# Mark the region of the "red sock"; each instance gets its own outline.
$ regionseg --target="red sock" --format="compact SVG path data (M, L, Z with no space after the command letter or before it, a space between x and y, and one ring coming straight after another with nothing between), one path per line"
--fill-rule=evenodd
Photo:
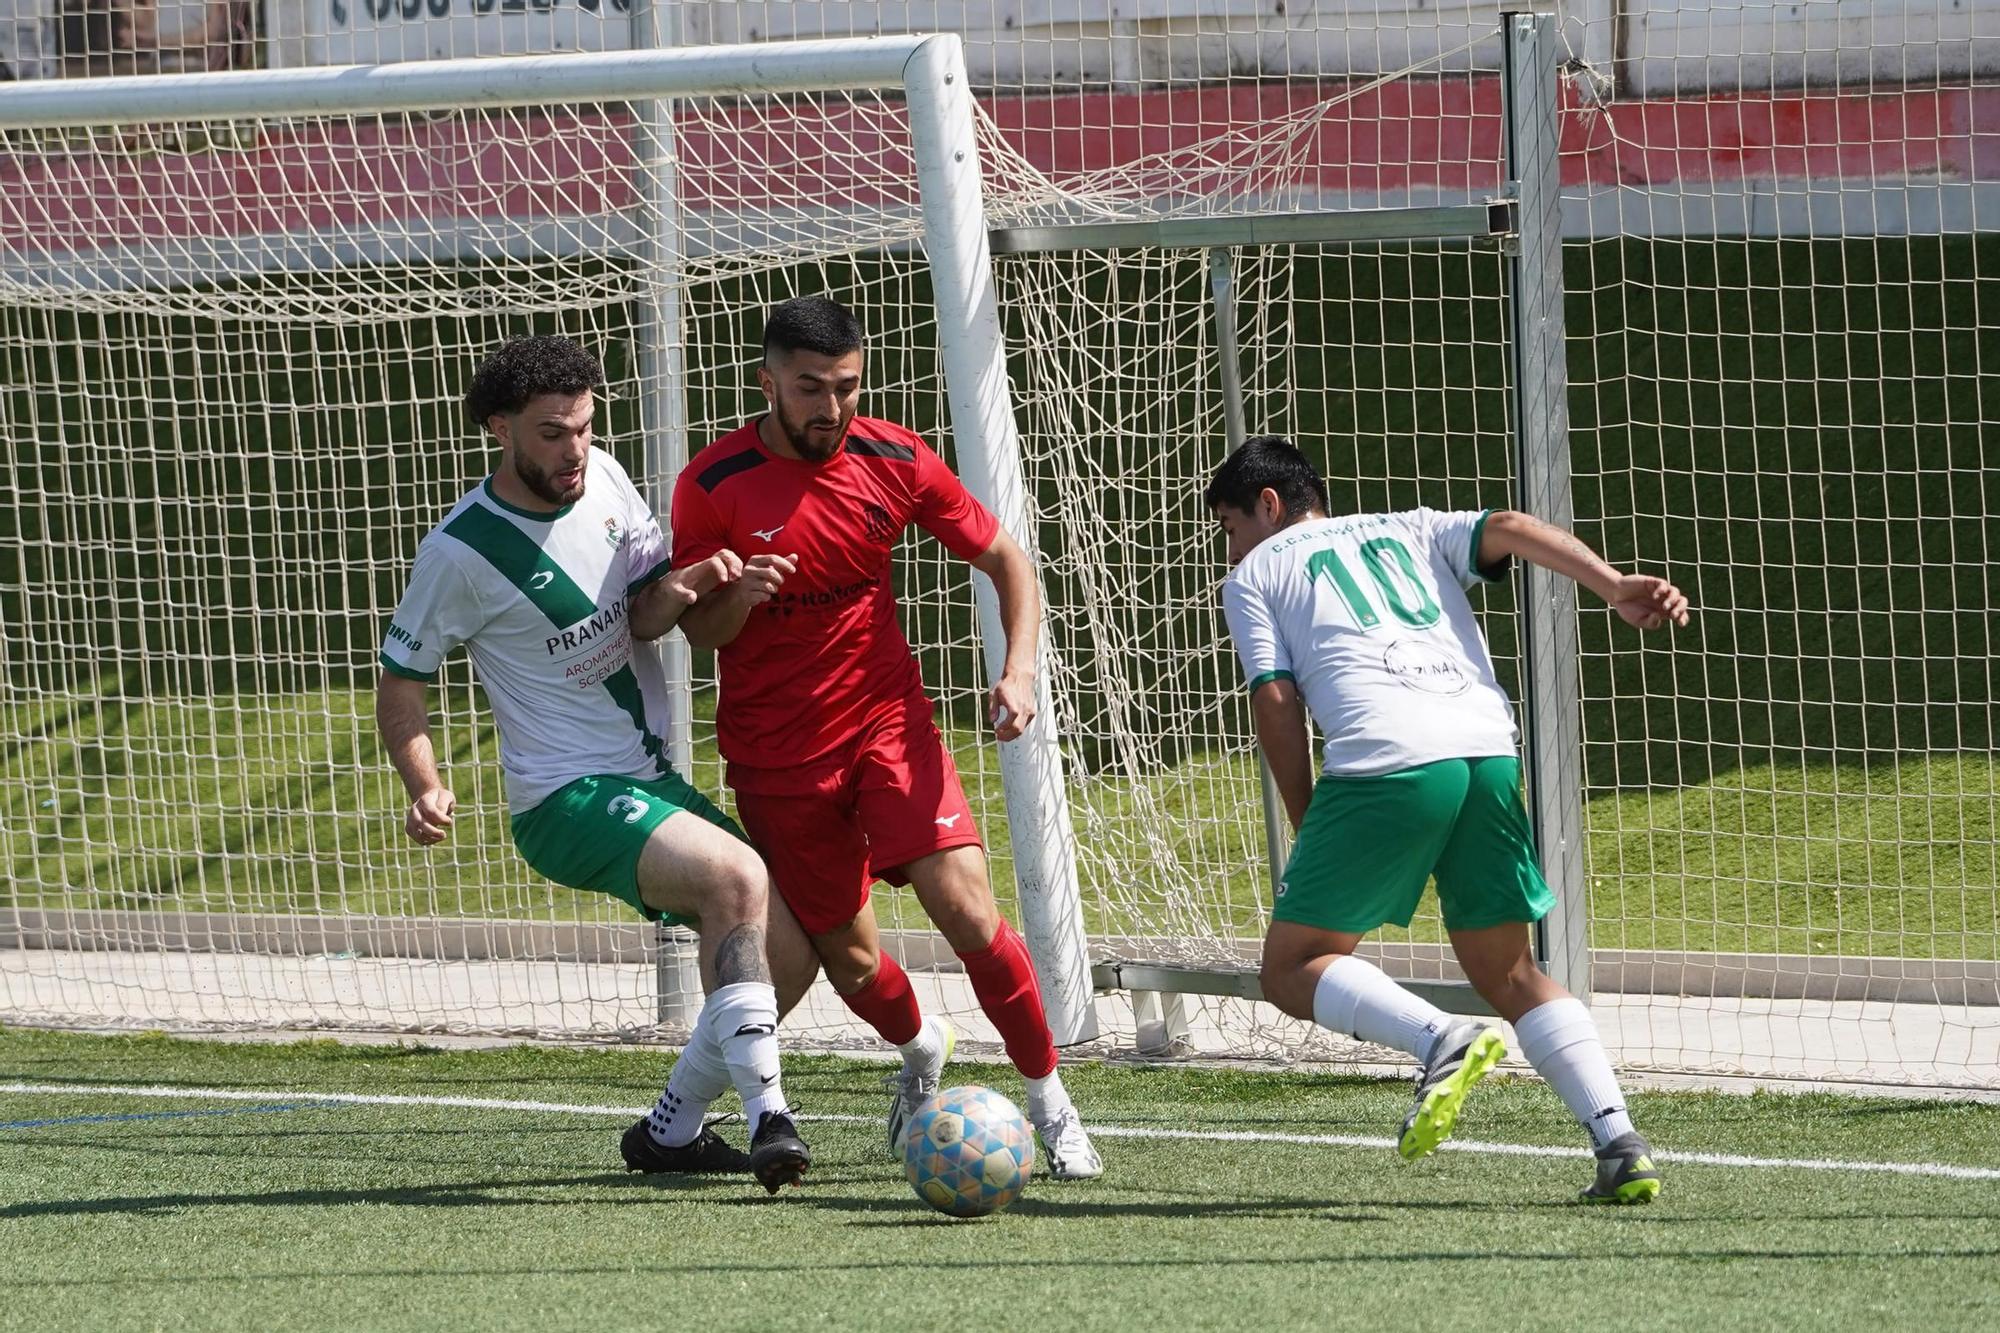
M907 975L897 962L885 952L878 955L878 967L872 979L858 991L841 997L851 1011L871 1026L882 1039L893 1045L900 1046L915 1038L921 1030L922 1017Z
M958 954L981 1006L1002 1037L1009 1058L1025 1078L1044 1078L1056 1069L1057 1057L1030 956L1020 935L1003 919L990 945L982 951Z

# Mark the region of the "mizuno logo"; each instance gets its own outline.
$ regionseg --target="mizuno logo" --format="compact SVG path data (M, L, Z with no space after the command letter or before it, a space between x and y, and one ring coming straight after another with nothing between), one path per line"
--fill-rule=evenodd
M962 818L963 812L959 812L947 817L941 817L934 819L936 824L949 830L954 828L957 821Z
M768 544L785 525L781 524L765 530L752 530L752 534L760 540Z
M545 589L554 579L554 571L544 570L536 573L528 581L529 588L535 590Z

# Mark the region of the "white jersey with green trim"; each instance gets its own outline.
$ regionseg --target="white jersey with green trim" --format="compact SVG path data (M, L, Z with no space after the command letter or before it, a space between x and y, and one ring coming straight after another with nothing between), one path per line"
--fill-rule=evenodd
M1313 519L1287 527L1246 555L1222 586L1226 619L1252 690L1272 679L1293 679L1325 740L1323 772L1344 775L1380 774L1445 759L1516 754L1516 731L1510 702L1501 688L1465 588L1504 576L1507 565L1478 569L1475 554L1488 511L1448 512L1419 510Z
M583 497L555 513L535 513L508 505L494 494L490 479L466 495L421 542L407 587L385 635L380 660L385 671L432 681L446 655L464 643L495 715L509 808L519 815L578 777L609 774L651 779L669 771L663 745L665 689L656 653L634 650L626 611L630 596L668 571L668 550L657 520L615 458L592 448Z

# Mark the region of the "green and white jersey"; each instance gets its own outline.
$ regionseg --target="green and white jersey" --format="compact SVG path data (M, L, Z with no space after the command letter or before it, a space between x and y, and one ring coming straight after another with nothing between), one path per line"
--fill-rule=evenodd
M634 653L627 614L629 597L668 571L668 552L660 526L620 465L607 452L591 450L584 496L558 512L534 513L508 505L493 493L490 479L466 495L421 542L405 593L386 633L380 660L386 670L409 678L433 680L445 656L464 643L496 717L509 807L519 815L576 778L595 775L655 778L670 772L659 736L664 730L666 692L656 653Z
M1309 520L1286 528L1247 555L1223 584L1224 612L1252 691L1271 679L1293 679L1325 740L1323 771L1329 774L1379 774L1447 759L1516 754L1516 733L1511 706L1498 681L1465 588L1504 576L1505 565L1481 571L1474 563L1487 512L1415 511Z

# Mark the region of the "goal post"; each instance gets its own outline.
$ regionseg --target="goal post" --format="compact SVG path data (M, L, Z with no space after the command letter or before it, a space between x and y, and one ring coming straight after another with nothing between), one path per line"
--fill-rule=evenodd
M904 89L909 67L926 44L958 45L951 33L916 37L841 38L770 44L410 62L399 64L137 76L17 83L0 90L0 128L21 130L180 121L417 113L457 108L495 108L684 97Z
M638 378L647 388L638 412L644 470L637 484L653 513L668 515L677 481L691 454L685 397L680 389L685 377L684 338L680 283L659 283L635 321L634 339ZM635 259L641 267L678 269L682 255L670 101L646 98L633 104L634 146L642 211L657 219L638 236ZM696 939L686 926L658 926L655 943L655 1018L663 1026L691 1026L703 1002ZM655 653L667 692L664 740L668 760L682 775L693 773L694 749L692 652L684 636L670 633L647 645L634 642L634 653ZM639 0L630 11L630 50L676 48L677 8Z
M988 240L972 101L956 38L920 46L912 55L905 83L917 152L917 173L926 211L926 247L938 320L938 342L962 470L970 489L1032 557L1039 546L1029 520ZM1036 965L1048 1020L1057 1045L1070 1045L1097 1037L1093 989L1050 677L1047 625L1038 625L1037 711L1042 722L999 750L1025 940ZM995 587L982 573L972 579L989 681L999 679L1007 641Z
M1509 11L1521 0L1502 4L1502 77L1507 193L1518 206L1517 232L1508 247L1509 313L1517 503L1522 510L1567 530L1572 524L1562 254L1557 71L1562 59L1556 15ZM1522 715L1528 796L1537 852L1557 904L1535 929L1536 954L1545 972L1587 1004L1591 993L1588 896L1583 866L1582 744L1576 587L1568 578L1530 564L1522 572Z

